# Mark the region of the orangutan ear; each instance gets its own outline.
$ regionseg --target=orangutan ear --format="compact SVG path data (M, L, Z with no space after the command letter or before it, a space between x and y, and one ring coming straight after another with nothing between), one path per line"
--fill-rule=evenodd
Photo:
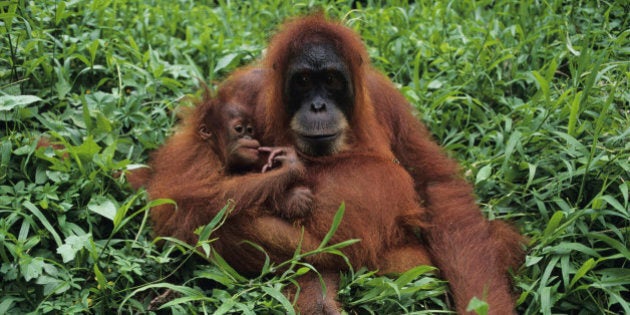
M198 132L200 137L205 140L210 139L208 138L212 137L212 133L210 132L205 124L201 124L199 127Z

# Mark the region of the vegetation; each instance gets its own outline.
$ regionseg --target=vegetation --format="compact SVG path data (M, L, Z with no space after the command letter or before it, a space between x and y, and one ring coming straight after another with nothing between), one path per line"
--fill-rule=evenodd
M319 9L355 28L363 36L374 64L396 82L440 142L461 162L487 217L511 220L531 239L526 263L515 275L520 314L630 314L630 213L629 209L630 149L630 40L629 5L619 1L536 1L529 4L515 0L382 2L376 1L236 1L150 0L41 1L0 0L0 247L0 314L146 312L151 300L169 288L179 293L162 307L174 313L291 313L290 301L281 295L282 287L309 267L292 260L293 269L277 275L271 265L256 279L244 279L222 262L206 263L181 244L157 248L149 232L146 195L129 190L120 170L145 161L149 151L158 147L171 131L182 96L198 94L200 79L215 84L239 66L258 60L277 25L286 18ZM346 274L341 285L341 300L348 313L397 314L446 312L445 284L430 274L430 268L419 267L397 278L379 277L363 269ZM54 147L37 148L40 138L48 138Z

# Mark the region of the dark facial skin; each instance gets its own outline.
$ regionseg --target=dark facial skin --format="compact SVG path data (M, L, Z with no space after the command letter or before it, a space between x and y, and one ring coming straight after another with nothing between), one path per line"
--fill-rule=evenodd
M284 92L288 112L291 117L291 122L290 126L295 138L298 150L313 156L329 155L338 151L345 142L346 133L349 129L348 122L352 114L354 103L353 86L348 68L343 60L330 45L314 43L308 46L292 58L285 73Z
M259 153L258 149L260 146L259 142L254 137L254 128L251 116L246 114L235 107L227 106L225 116L227 116L227 127L225 132L226 146L226 166L230 173L247 171L256 165L259 160Z
M199 134L202 139L209 140L215 152L222 158L225 165L227 173L241 173L249 171L259 164L259 150L260 144L258 140L254 139L254 128L252 116L246 109L239 105L221 104L218 113L210 112L206 118L207 122L200 125Z

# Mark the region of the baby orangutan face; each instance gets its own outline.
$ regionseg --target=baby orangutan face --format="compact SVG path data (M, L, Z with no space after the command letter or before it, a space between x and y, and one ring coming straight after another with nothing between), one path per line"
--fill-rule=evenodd
M226 143L226 166L230 173L236 173L249 170L257 164L259 160L259 150L260 144L258 140L254 139L254 129L251 115L242 109L237 108L237 106L226 106L225 115L227 119L227 126L225 135Z
M213 149L222 160L228 174L248 172L252 170L255 166L259 165L259 150L260 145L259 141L254 138L254 126L251 111L245 107L237 104L223 103L215 104L205 116L204 121L199 127L199 134L202 139L208 139Z

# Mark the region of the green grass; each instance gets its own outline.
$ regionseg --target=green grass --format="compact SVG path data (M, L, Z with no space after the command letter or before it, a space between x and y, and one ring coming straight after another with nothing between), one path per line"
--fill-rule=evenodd
M286 273L271 275L272 265L258 279L243 279L224 264L204 264L181 245L158 250L149 233L146 195L132 192L118 173L129 165L140 163L169 136L181 96L198 94L198 80L217 83L234 69L258 59L277 25L287 17L321 8L330 16L340 18L362 35L375 66L390 76L416 108L437 139L462 163L464 173L473 183L486 216L513 221L531 240L526 263L515 275L515 286L520 294L518 312L525 314L630 314L630 183L630 38L629 5L620 1L538 1L527 6L516 0L478 1L393 1L389 4L371 0L353 10L349 1L257 1L251 4L239 1L149 0L42 1L0 0L0 275L0 313L78 313L145 312L152 298L171 287L180 297L163 307L175 313L288 313L287 300L280 295L281 288L306 269L300 263ZM378 277L364 269L343 276L340 297L347 311L381 314L445 311L444 284L421 267L397 278ZM65 147L61 150L35 148L41 136Z

